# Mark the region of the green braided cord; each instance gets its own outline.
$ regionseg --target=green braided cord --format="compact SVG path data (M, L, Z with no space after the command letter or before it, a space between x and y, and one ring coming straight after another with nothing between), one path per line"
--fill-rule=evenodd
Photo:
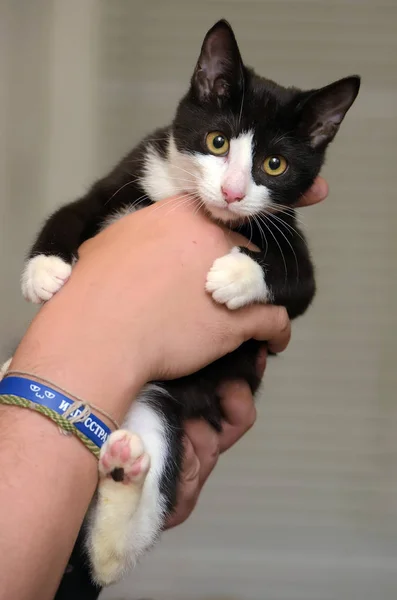
M62 429L68 433L71 433L78 437L87 448L98 458L99 458L100 449L86 436L76 428L74 424L70 422L65 418L49 408L32 402L23 398L9 394L0 394L0 404L19 406L32 409L42 414L53 421Z

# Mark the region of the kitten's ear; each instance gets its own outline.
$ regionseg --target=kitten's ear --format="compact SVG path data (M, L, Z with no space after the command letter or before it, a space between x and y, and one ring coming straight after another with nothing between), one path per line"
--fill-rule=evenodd
M243 82L243 70L242 61L238 46L232 29L226 20L221 20L214 25L207 33L203 42L200 55L192 79L192 87L200 101L214 99L219 101L230 96L234 91L239 92Z
M298 132L302 135L309 138L312 147L317 148L324 147L331 142L335 136L344 117L356 98L360 87L360 76L351 76L335 82L325 87L308 94L298 108L301 114L298 128Z

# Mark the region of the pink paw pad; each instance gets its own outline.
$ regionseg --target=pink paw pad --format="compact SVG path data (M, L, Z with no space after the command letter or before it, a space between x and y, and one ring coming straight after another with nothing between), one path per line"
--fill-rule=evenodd
M106 477L110 476L114 481L126 484L133 482L143 482L150 467L150 460L149 456L144 450L143 444L140 437L127 431L119 430L112 434L102 448L99 463L99 472L102 477Z

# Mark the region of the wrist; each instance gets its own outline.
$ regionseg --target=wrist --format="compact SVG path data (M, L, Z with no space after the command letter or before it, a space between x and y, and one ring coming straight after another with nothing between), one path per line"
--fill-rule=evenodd
M73 394L109 413L115 420L122 421L130 405L146 382L145 371L140 364L138 349L131 348L131 355L125 356L111 340L99 339L101 328L78 309L79 305L78 298L74 297L73 303L63 291L39 311L21 342L13 358L11 369L28 372L33 375L49 380Z

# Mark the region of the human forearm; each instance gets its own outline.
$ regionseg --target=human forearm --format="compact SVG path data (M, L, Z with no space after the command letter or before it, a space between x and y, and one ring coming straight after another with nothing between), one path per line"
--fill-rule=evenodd
M0 582L0 600L13 598L20 600L49 600L53 597L97 483L97 460L76 437L61 435L55 424L33 411L16 407L0 406L0 428L2 433L0 441L0 493L1 501L0 524L0 551L2 558Z
M97 484L97 460L76 437L62 435L54 423L31 410L8 406L0 406L0 495L1 501L0 524L0 550L2 558L0 573L0 600L14 598L20 600L50 600L54 595ZM131 373L124 379L123 370L109 364L111 357L106 361L106 345L92 338L95 332L91 331L91 322L82 312L82 297L71 282L64 292L43 307L34 320L14 356L12 369L28 372L51 381L107 411L117 420L122 421L126 410L142 383ZM98 414L109 425L105 417Z

